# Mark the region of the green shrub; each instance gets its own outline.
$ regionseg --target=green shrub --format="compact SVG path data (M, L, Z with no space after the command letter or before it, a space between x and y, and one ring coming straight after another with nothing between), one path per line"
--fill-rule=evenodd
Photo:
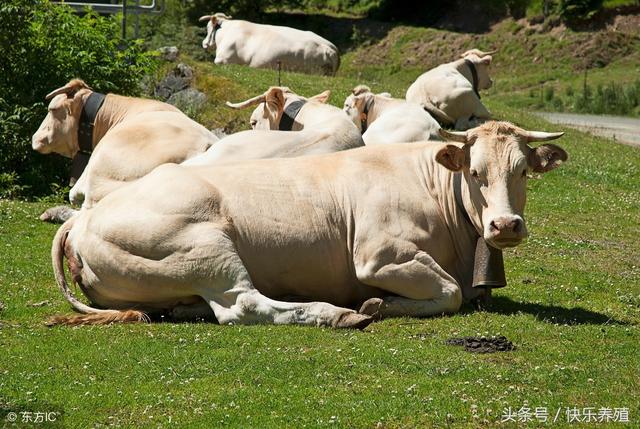
M602 8L603 0L560 0L559 7L559 12L562 19L566 22L572 23L589 20Z
M0 155L0 172L3 178L11 177L18 184L21 196L33 196L51 192L51 183L61 183L67 180L68 162L58 156L40 155L32 151L30 141L33 134L46 114L45 95L75 77L80 77L96 90L103 92L114 92L131 95L139 93L139 79L154 69L155 61L151 55L143 52L140 42L124 43L120 36L120 28L117 20L113 18L104 18L90 12L79 18L69 7L51 3L47 0L3 0L0 4L0 44L2 51L0 58L0 140L2 144ZM0 185L6 186L6 179Z

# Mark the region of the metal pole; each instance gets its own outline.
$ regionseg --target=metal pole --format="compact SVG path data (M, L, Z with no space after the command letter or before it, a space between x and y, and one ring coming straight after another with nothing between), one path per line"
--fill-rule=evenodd
M279 61L277 62L278 66L278 86L281 86L281 61Z
M125 41L126 39L126 25L127 5L127 0L123 0L122 11L122 37Z
M140 17L140 15L141 14L137 13L135 15L135 25L134 38L137 39L139 38ZM140 0L136 0L136 10L139 10L140 6Z

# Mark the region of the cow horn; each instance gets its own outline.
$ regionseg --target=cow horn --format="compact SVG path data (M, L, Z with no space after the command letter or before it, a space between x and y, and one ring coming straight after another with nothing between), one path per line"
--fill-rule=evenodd
M266 98L265 94L262 94L255 97L249 99L245 101L237 103L232 103L228 101L226 103L227 106L232 108L235 109L243 109L250 106L265 102Z
M205 16L201 16L199 19L200 22L205 21L209 21L212 17L212 15L203 15Z
M87 89L91 89L85 82L80 79L74 79L67 83L66 85L55 90L46 95L45 100L49 100L56 96L60 94L67 94L68 98L76 94L75 93L81 89L85 88Z
M463 143L467 143L468 136L466 131L448 131L444 129L440 128L438 132L443 139Z
M526 135L527 139L527 142L535 142L548 141L553 140L559 138L564 135L564 132L553 132L531 131L527 131Z

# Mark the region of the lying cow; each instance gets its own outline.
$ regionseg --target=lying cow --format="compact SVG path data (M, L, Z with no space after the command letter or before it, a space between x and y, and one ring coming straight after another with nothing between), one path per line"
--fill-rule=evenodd
M352 120L362 133L362 137L366 145L393 143L415 142L429 140L441 140L438 131L441 127L422 106L416 103L410 103L403 99L395 99L385 94L373 94L368 86L360 85L354 88L352 95L347 96L344 105L344 111Z
M281 67L288 70L311 73L320 72L327 75L334 75L339 67L340 59L338 50L334 44L314 33L283 26L264 25L241 20L234 20L222 13L202 16L199 21L207 21L207 34L202 43L203 49L216 49L215 64L240 64L258 68L276 68Z
M71 203L89 206L103 198L107 194L125 183L143 176L160 164L171 162L177 163L205 151L219 139L203 127L189 118L172 105L153 100L126 97L113 94L102 95L93 91L81 79L75 79L47 95L46 99L50 99L49 112L32 138L32 149L44 154L55 153L74 159L74 164L88 158L86 167L70 192Z
M283 157L293 157L316 154L331 153L364 145L359 129L336 107L325 103L331 92L327 91L310 98L306 98L294 93L286 87L272 87L263 94L240 103L227 103L231 108L240 109L257 105L250 118L250 124L253 130L241 132L225 137L205 153L185 162L189 165L196 165L253 159Z
M528 171L548 172L568 159L565 151L551 143L532 148L529 143L559 138L563 133L529 132L505 122L490 122L467 132L441 134L462 144L426 143L383 145L318 156L244 162L210 167L161 166L145 177L105 197L90 210L84 210L61 227L53 240L52 255L56 279L66 298L83 316L60 316L51 322L73 324L144 320L144 312L213 313L221 324L268 323L360 328L371 322L370 315L419 317L456 312L463 301L480 293L471 287L475 244L479 236L498 249L517 245L528 235L523 216ZM97 308L80 303L70 292L62 269L65 254L74 280ZM285 302L282 297L297 296L314 302ZM350 310L362 303L360 314Z
M443 125L451 125L460 130L465 130L489 119L491 114L480 100L479 90L487 89L492 86L492 81L489 75L489 69L492 59L490 55L477 49L473 49L464 53L462 58L456 61L438 66L422 74L408 89L406 93L406 101L420 104L435 118Z

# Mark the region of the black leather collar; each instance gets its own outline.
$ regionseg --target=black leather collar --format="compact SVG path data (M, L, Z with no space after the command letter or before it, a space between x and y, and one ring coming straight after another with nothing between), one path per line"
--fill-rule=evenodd
M78 140L79 150L74 156L72 160L71 176L70 183L73 185L77 180L85 169L93 150L93 133L96 116L103 104L106 96L100 93L92 92L87 99L83 107L78 128Z
M472 76L472 80L473 90L478 97L479 98L481 98L479 93L478 86L478 77L477 70L475 64L471 61L467 59L464 59L465 64L467 65L471 72Z
M361 132L363 135L366 131L368 127L368 115L371 108L375 101L375 97L371 97L371 98L365 105L363 112L363 118L361 118Z
M300 99L292 102L284 109L279 125L279 131L291 131L296 117L301 109L306 103L306 100Z
M454 193L455 202L458 209L462 214L465 220L471 225L478 236L479 236L474 226L466 209L462 200L461 189L462 191L462 172L457 172L459 173L454 173L453 181Z

